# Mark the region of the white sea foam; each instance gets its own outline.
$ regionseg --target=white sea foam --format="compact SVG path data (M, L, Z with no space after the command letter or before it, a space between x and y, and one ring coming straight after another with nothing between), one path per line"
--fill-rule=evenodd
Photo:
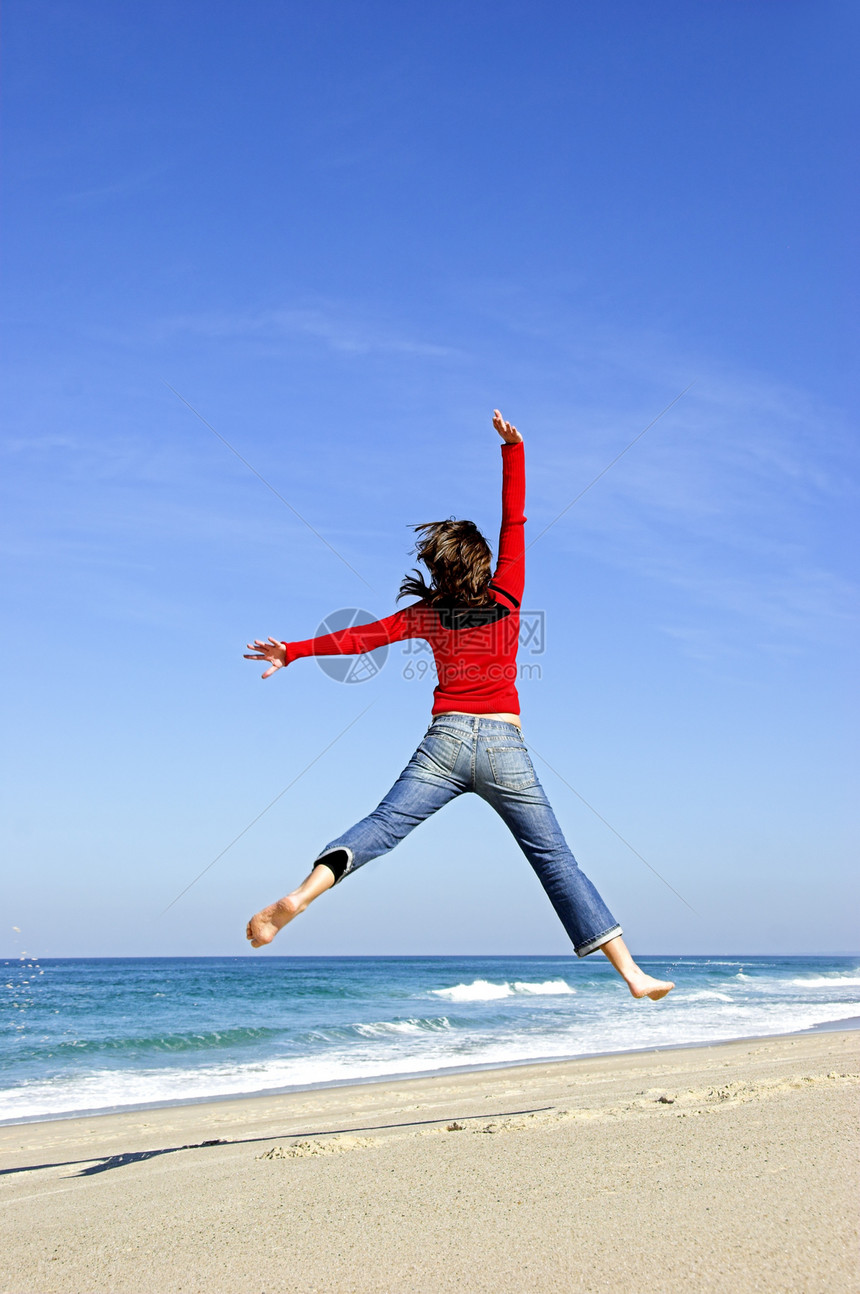
M515 981L513 987L515 992L528 995L543 996L572 995L576 993L576 989L569 985L562 978L538 983Z
M734 999L729 995L713 990L701 990L686 994L676 992L673 996L674 1001L692 1002L710 1000L716 1000L724 1002L733 1003Z
M447 1017L438 1017L434 1019L412 1019L400 1021L386 1021L354 1024L353 1029L363 1037L383 1037L387 1035L418 1035L451 1028Z
M470 984L460 984L447 988L431 990L434 995L453 1002L484 1001L507 998L513 995L514 991L509 983L495 984L485 980L477 980Z
M447 988L431 990L434 995L455 1002L484 1001L499 1000L517 995L540 996L574 995L577 991L562 979L533 982L518 981L495 984L485 980L477 980L470 984L460 984Z
M844 986L860 986L860 976L835 972L827 975L814 976L793 979L788 982L792 987L811 988L827 988L832 989Z

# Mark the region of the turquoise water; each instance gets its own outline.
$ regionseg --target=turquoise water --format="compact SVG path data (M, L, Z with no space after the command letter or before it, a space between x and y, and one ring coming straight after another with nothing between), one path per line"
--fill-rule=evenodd
M400 1075L783 1033L860 1016L860 958L677 957L639 959L652 974L677 980L677 989L661 1004L635 1003L603 958L560 957L297 958L268 956L257 958L7 960L1 964L4 1006L0 1031L0 1122L263 1092Z

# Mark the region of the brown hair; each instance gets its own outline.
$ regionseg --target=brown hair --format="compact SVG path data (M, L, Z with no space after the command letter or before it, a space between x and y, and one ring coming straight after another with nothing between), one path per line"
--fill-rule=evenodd
M473 521L449 519L441 522L425 523L413 527L419 537L414 549L419 561L424 563L431 576L430 586L426 583L422 573L416 569L402 580L398 597L415 596L432 605L451 603L456 606L474 607L492 605L494 601L487 587L491 577L491 549Z

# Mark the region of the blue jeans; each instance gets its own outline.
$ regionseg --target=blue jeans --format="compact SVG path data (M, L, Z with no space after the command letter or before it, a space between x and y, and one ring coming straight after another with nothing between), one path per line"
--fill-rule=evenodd
M323 849L314 862L327 864L335 874L336 883L365 863L393 849L412 830L449 801L466 792L476 792L493 807L508 826L534 870L580 957L587 955L623 932L592 883L582 872L568 846L545 793L537 777L519 729L513 724L476 715L443 715L435 718L405 769L376 809Z

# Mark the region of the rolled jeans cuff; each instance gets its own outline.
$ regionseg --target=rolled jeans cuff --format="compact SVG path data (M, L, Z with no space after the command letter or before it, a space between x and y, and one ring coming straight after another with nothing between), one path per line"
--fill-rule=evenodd
M576 955L581 958L586 956L595 951L606 943L619 936L623 933L621 926L617 924L602 934L596 936L585 943L575 948Z
M317 857L314 861L314 866L322 864L328 867L333 872L335 879L334 884L337 884L355 868L355 856L353 850L348 846L341 844L334 844L326 847ZM336 860L333 856L338 854L345 855L345 860L341 858Z

